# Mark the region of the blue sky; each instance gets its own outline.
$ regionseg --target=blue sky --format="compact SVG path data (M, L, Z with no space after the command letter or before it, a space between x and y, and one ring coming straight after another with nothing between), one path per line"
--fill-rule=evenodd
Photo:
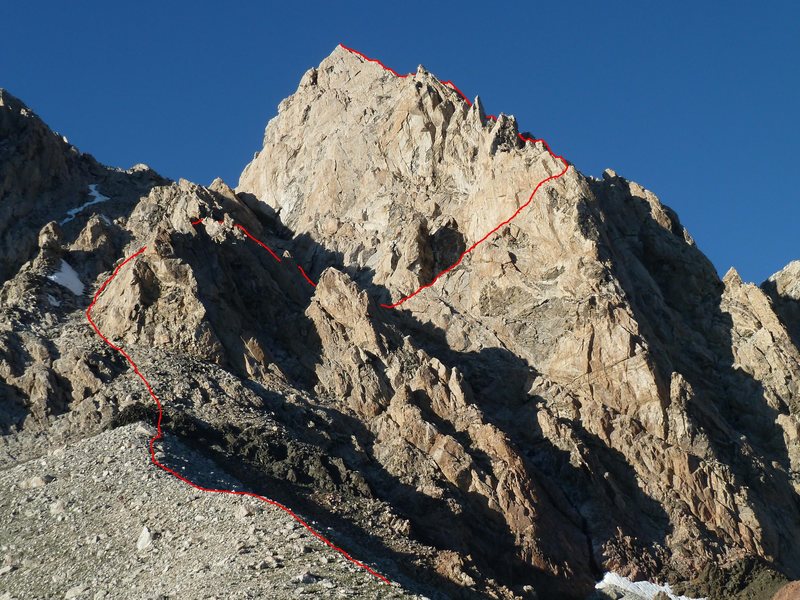
M304 70L319 63L340 41L405 73L421 63L443 79L451 79L470 97L480 94L489 111L516 114L522 128L546 140L585 173L598 176L606 166L650 189L674 209L721 273L735 265L745 279L758 282L800 255L798 184L800 81L800 7L796 3L682 2L518 2L496 9L491 3L377 2L294 2L271 6L264 2L36 2L6 3L0 40L0 85L21 98L55 129L106 164L125 167L144 161L166 176L208 183L218 175L234 186L241 170L260 146L264 126L281 99L294 91Z

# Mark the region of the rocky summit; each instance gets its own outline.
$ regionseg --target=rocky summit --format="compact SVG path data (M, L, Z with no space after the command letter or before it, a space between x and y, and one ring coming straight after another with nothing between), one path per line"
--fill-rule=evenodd
M423 68L403 78L341 46L307 74L266 127L263 145L234 188L218 179L208 187L164 178L142 164L127 170L106 167L54 133L20 100L0 90L0 531L0 598L274 597L453 598L748 598L792 597L800 570L800 267L796 260L760 286L744 282L733 268L721 279L672 210L642 186L608 170L597 180L556 156L509 115L488 116L479 97L471 102ZM196 487L258 494L273 503L206 491ZM148 446L160 421L164 436Z

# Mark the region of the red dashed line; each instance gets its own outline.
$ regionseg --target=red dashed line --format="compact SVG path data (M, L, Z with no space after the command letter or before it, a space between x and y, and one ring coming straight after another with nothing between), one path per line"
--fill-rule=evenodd
M472 103L460 89L451 81L447 80L448 81L442 81L441 83L450 87L459 94L460 97L466 102L468 106L472 107Z
M510 217L503 221L464 251L454 263L437 274L429 283L421 285L416 290L393 303L379 305L384 308L390 309L398 307L424 290L431 287L443 276L461 264L464 258L500 229L511 222L526 208L530 205L536 193L543 184L561 177L567 172L569 165L562 156L554 154L544 140L531 138L518 134L518 136L523 142L542 143L546 150L552 157L561 161L565 167L558 174L550 176L538 182L535 186L527 201L518 208ZM404 78L410 75L401 75L378 60L370 58L360 52L340 44L342 48L358 56L367 61L375 63L398 77ZM470 107L472 104L458 87L448 80L442 83L452 88ZM487 119L497 121L496 117L492 115L486 115Z
M383 308L390 309L396 308L425 290L433 286L438 280L461 264L465 257L475 250L479 245L512 221L525 209L530 205L541 186L548 182L562 177L568 170L569 164L562 156L554 154L545 140L527 137L518 132L518 138L525 143L541 143L549 154L554 158L562 162L564 166L561 171L542 180L536 184L527 201L517 208L511 216L500 223L471 245L461 254L455 262L435 275L431 281L420 286L409 294L392 303L379 305ZM378 65L387 71L400 78L406 78L412 74L403 75L376 59L370 58L358 51L340 44L342 48L358 56L364 60ZM269 246L249 233L245 227L239 224L233 225L243 231L245 235L268 251L276 261L281 262L281 260ZM451 80L441 82L454 90L469 106L473 104ZM302 267L298 264L298 269L305 280L316 288L316 285L310 278ZM485 115L487 120L497 121L497 117L493 115ZM193 225L201 224L202 220L191 221Z
M499 224L480 239L475 242L460 255L457 261L437 274L429 283L420 286L417 290L395 302L390 304L381 304L380 306L388 309L395 308L412 298L424 290L431 287L443 276L458 266L469 253L504 226L508 224L522 212L532 201L535 194L542 185L547 182L560 177L567 171L568 167L565 162L565 167L559 174L550 176L539 182L527 201L516 210L510 217Z
M254 493L232 490L209 488L196 484L179 473L159 462L155 455L155 442L163 438L162 425L163 411L161 402L149 382L140 371L137 365L126 351L109 340L102 332L92 318L92 311L101 295L123 267L143 253L147 247L143 247L119 264L96 292L86 312L87 319L94 330L106 344L123 356L143 383L158 409L156 435L150 438L149 444L151 461L154 465L195 489L205 492L251 497L282 510L305 528L308 532L351 562L387 584L391 583L388 579L367 565L359 561L319 533L288 507L276 501ZM439 273L428 283L421 286L410 294L391 304L380 304L384 309L396 308L422 291L433 286L440 278L458 266L466 256L500 229L508 224L530 205L536 193L542 185L565 174L569 166L564 158L553 153L545 141L526 137L518 134L523 142L542 143L549 154L563 163L564 167L560 173L548 177L537 183L528 200L522 205L508 218L499 224L461 253L457 261ZM358 51L340 44L342 48L360 57L365 61L375 63L398 78L407 78L408 74L402 75L378 60L370 58ZM266 244L254 236L241 224L233 224L250 239L263 248L278 262L282 262L279 256ZM463 92L449 80L441 83L453 89L470 107L472 104ZM316 286L301 265L298 269L304 279L312 286ZM202 218L190 221L194 227L203 223ZM495 115L486 115L487 119L497 121Z
M240 230L249 238L263 248L278 262L282 262L279 256L266 244L251 234L242 224L234 223L234 227ZM196 226L203 223L203 219L199 218L191 221L191 225ZM220 224L224 223L224 219L216 221Z
M234 226L239 229L249 238L262 247L278 262L282 262L276 253L268 246L263 242L258 239L252 235L250 233L245 227L239 224L235 224Z
M303 277L308 283L314 287L316 287L317 284L312 281L305 271L302 266L298 265L297 265L300 272Z
M102 332L92 318L92 310L103 292L124 266L145 252L146 247L142 247L118 265L113 272L103 283L96 292L86 312L87 319L98 336L109 346L123 356L143 383L157 407L158 412L156 434L150 438L149 444L151 461L155 466L195 489L203 492L251 497L282 510L302 526L312 535L355 565L363 569L386 584L392 584L388 579L367 565L354 558L347 552L333 543L313 528L303 519L288 507L276 501L261 495L250 492L205 487L195 483L159 461L155 454L155 442L163 438L162 424L163 414L162 404L149 382L139 369L137 365L131 357L124 349L110 341Z
M343 44L339 44L339 46L348 51L360 57L366 61L375 63L377 64L387 71L400 78L406 78L411 74L401 74L396 71L390 67L386 66L380 61L376 59L370 58L358 51L352 48L347 47Z

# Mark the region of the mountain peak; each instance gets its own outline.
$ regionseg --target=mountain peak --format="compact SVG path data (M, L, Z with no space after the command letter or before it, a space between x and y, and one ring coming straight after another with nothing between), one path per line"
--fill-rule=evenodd
M23 108L27 109L23 102L10 93L9 91L3 88L0 88L0 107L6 107L17 112L22 110Z

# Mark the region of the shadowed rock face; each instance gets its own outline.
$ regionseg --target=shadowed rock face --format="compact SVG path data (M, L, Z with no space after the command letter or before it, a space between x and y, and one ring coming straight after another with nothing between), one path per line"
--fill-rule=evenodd
M94 310L99 329L133 356L164 402L173 434L192 440L253 488L335 524L358 552L384 564L389 576L414 589L453 597L525 595L530 585L543 597L585 597L605 570L636 578L695 580L713 565L716 575L753 559L792 578L800 577L800 433L794 273L789 267L758 289L730 271L722 281L671 210L646 189L607 170L602 180L585 177L573 167L540 189L531 205L433 286L392 311L379 307L427 283L527 200L535 184L564 168L540 143L521 143L512 116L486 121L479 100L470 106L423 68L402 80L340 48L309 72L266 129L263 149L245 170L235 191L218 181L208 188L182 181L172 184L143 169L117 172L95 165L71 183L49 182L55 190L94 183L111 199L59 227L64 206L46 202L25 222L36 234L30 255L9 263L10 277L0 292L0 392L9 398L2 415L4 463L35 455L45 440L64 440L147 415L150 400L136 377L89 329L83 316L87 301L48 279L64 259L93 292L120 258L148 246L104 291ZM0 165L16 173L3 192L25 203L33 176L14 166L13 158ZM58 170L73 152L66 146L52 156L34 149L31 154ZM280 263L247 237L237 223L275 250ZM57 138L44 128L37 145L59 148ZM9 221L0 220L0 242L9 243ZM21 109L2 126L18 131ZM318 285L311 287L298 273L300 264Z
M773 302L774 308L796 345L800 345L800 260L795 260L780 271L769 278L761 287Z
M118 204L125 203L128 208L153 185L167 181L142 165L126 173L100 165L91 155L82 153L63 137L52 132L31 109L4 89L0 88L0 282L4 282L18 271L22 264L35 256L38 231L51 219L59 221L67 217L67 210L82 206L89 197L87 186L93 182L104 181L105 189L113 191Z

